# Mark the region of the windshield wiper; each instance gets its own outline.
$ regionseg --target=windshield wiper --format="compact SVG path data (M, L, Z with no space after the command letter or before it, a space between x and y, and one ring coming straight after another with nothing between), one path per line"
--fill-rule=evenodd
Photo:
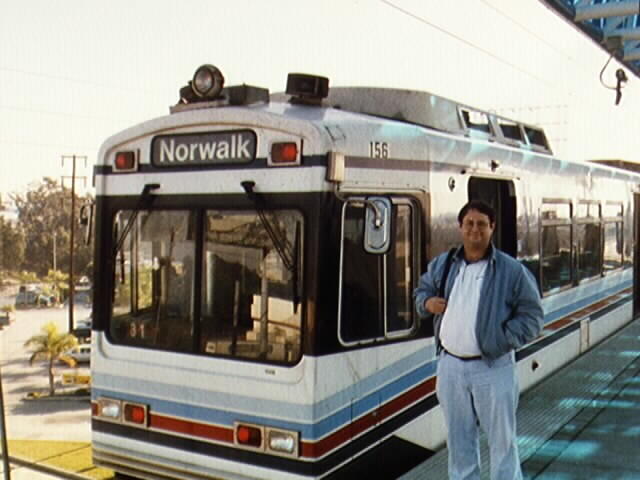
M300 229L299 222L296 222L296 229L295 234L294 245L292 248L283 236L280 229L273 225L269 220L265 214L263 197L254 191L255 182L251 181L242 181L241 185L245 191L249 199L253 202L261 222L272 242L285 267L292 275L293 299L294 307L294 313L297 312L297 308L300 301L299 284L299 274L298 269L300 250Z
M294 272L296 260L291 248L287 243L286 238L282 238L279 229L271 223L265 214L264 204L264 200L259 194L254 191L255 182L251 181L243 181L241 184L247 194L248 198L253 201L255 207L259 217L268 235L272 241L276 250L285 266L290 272Z
M130 216L126 225L119 237L116 243L113 253L114 257L116 257L121 248L137 217L140 210L144 207L150 206L151 201L154 197L151 196L151 191L160 188L160 184L155 183L153 184L145 184L140 196L137 204L133 211L132 215Z

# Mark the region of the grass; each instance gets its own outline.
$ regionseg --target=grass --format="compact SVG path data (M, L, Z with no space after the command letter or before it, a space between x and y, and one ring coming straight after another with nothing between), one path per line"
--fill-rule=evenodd
M97 480L108 480L113 478L113 471L94 466L92 462L90 444L86 442L74 442L39 440L9 440L9 455L31 463L36 463L75 473Z

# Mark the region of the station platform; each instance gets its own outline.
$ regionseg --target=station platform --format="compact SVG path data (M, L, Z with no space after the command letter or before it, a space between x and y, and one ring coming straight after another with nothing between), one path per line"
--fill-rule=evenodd
M585 479L618 480L640 479L640 319L636 319L609 338L605 340L521 396L518 412L518 443L524 478L532 480L581 480ZM402 476L400 480L447 480L447 452L445 448ZM488 447L484 437L481 442L482 479L489 479Z

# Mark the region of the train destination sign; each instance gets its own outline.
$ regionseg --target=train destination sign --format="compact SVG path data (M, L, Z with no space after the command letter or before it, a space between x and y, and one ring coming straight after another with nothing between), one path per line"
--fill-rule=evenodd
M178 167L203 165L212 165L230 163L246 163L255 159L257 142L255 133L249 130L235 130L237 131L206 132L183 135L165 135L155 137L152 142L151 160L153 165L160 167Z

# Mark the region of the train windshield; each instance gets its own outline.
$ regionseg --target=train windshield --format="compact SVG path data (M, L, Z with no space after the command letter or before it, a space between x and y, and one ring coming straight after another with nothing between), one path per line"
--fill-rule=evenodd
M114 236L123 235L120 248L115 254L115 276L111 322L109 330L111 339L114 343L158 349L288 363L296 362L300 354L301 336L300 287L303 220L300 212L291 210L263 211L213 210L158 210L142 211L122 210L115 217Z

